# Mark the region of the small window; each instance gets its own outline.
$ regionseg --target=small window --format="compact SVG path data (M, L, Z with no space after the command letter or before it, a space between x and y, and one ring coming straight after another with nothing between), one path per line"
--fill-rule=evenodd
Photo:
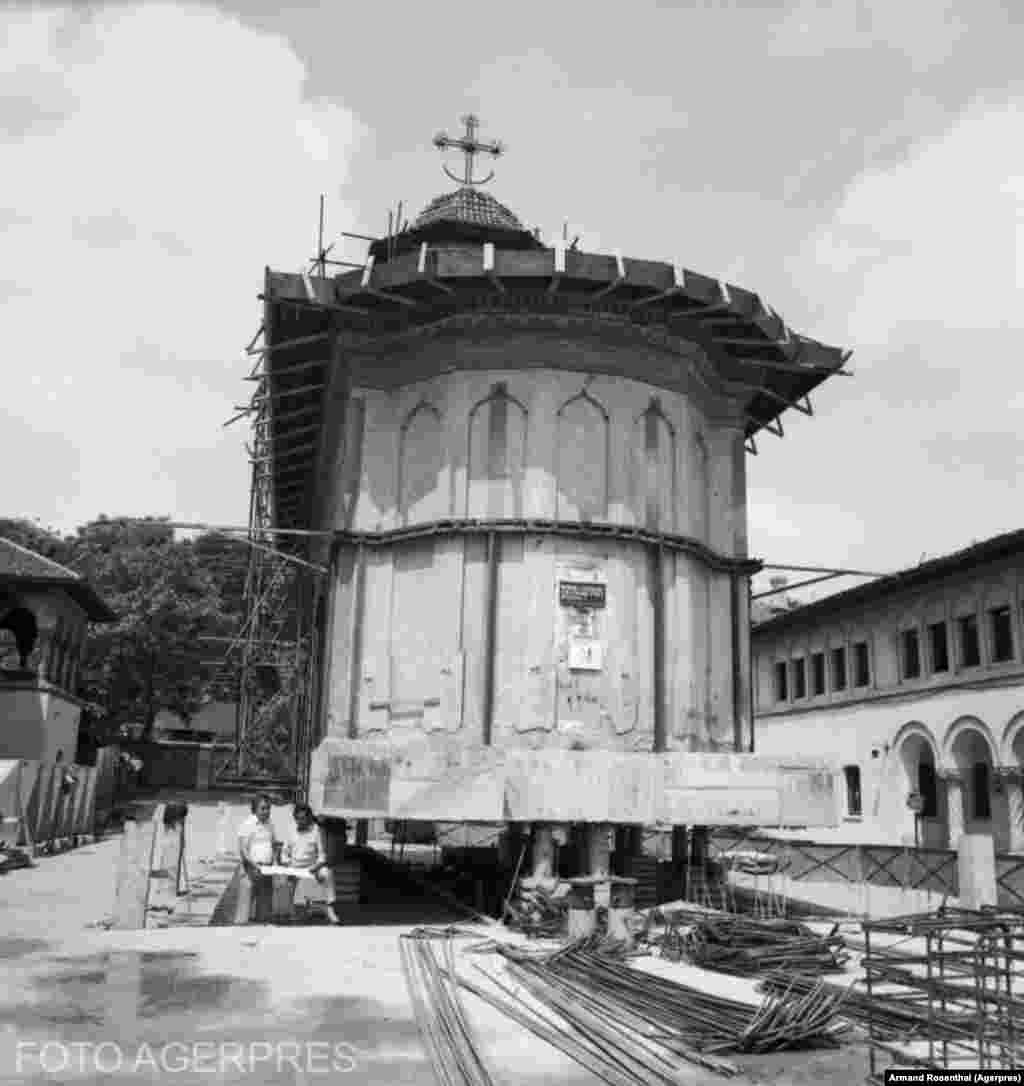
M934 818L938 816L938 796L937 781L934 764L923 761L918 765L918 789L923 801L921 816L927 818Z
M920 644L919 634L916 629L904 630L901 636L903 677L907 679L918 678L921 673Z
M854 647L855 686L860 687L867 687L870 682L870 671L868 647L867 642L859 642Z
M991 819L990 776L989 767L987 763L981 761L973 766L971 775L974 818L982 820Z
M992 643L992 658L994 662L1004 662L1013 659L1013 639L1010 606L1001 606L990 610L989 614Z
M931 669L933 673L940 673L949 671L949 651L947 627L945 621L929 625L929 635L931 654Z
M977 616L972 614L958 618L959 643L962 667L975 667L980 665L980 643L978 629Z
M824 695L826 691L825 668L825 656L823 652L813 653L811 660L811 672L812 694L816 696Z
M801 699L805 698L807 693L806 682L806 668L804 659L800 658L793 662L794 670L794 699Z
M833 689L837 691L845 690L847 683L847 673L846 652L845 647L832 649L832 669Z
M844 773L846 788L847 815L853 817L861 816L862 812L860 770L858 766L849 765L844 767Z
M787 665L784 661L775 663L775 696L777 702L784 702L788 700L788 676Z

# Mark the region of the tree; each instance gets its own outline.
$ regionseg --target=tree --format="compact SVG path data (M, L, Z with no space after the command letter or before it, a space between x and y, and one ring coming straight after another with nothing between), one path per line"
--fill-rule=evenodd
M226 643L204 639L229 637L237 631L238 614L226 604L219 584L192 542L174 539L173 529L158 518L140 522L101 518L79 529L74 545L73 568L90 582L118 616L117 623L92 627L82 668L86 698L105 706L108 723L141 722L148 736L160 709L170 710L188 722L208 698L212 671Z

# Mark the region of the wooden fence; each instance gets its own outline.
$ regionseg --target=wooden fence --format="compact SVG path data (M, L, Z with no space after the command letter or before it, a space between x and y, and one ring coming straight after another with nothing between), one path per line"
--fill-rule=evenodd
M119 758L117 748L103 748L98 753L96 766L91 767L20 760L0 761L0 806L5 824L14 827L13 839L19 845L26 847L33 856L42 851L57 851L93 838L103 828L116 799Z

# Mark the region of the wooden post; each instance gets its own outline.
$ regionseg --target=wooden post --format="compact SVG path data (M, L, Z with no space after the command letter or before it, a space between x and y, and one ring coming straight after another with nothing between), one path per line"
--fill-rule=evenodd
M149 897L150 880L155 852L157 834L162 830L163 804L157 807L151 822L140 824L138 820L129 819L125 824L118 864L114 921L114 927L118 930L139 930L145 928Z
M36 852L33 829L27 816L27 800L24 787L24 773L25 763L19 760L15 785L16 791L16 811L20 826L20 833L24 834L26 846L29 852L30 857L35 858Z

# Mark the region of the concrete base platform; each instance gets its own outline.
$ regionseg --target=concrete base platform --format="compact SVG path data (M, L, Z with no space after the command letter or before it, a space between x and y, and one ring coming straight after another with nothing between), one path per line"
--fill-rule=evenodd
M726 825L826 827L838 825L838 803L833 768L823 763L728 753L635 753L604 751L533 750L472 746L450 736L422 736L407 744L328 738L314 752L309 799L318 815L349 819L384 818L431 821L504 822L592 822L643 825Z

